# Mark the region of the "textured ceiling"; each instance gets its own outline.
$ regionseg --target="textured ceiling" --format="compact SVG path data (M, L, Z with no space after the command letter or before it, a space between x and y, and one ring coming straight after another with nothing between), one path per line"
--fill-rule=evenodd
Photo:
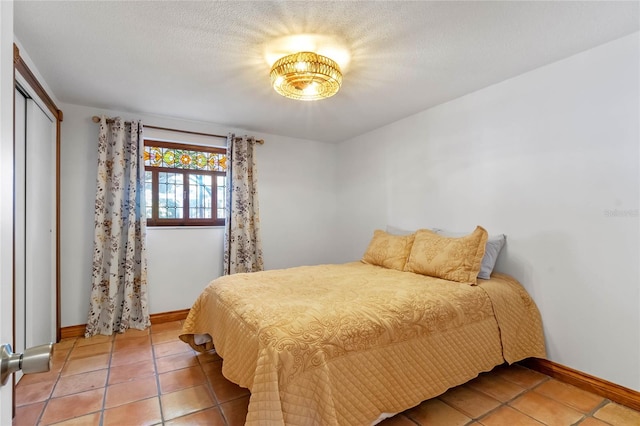
M586 1L514 2L326 2L322 1L200 2L166 1L159 2L15 1L15 34L58 99L62 102L217 123L248 130L337 143L417 112L639 30L638 2ZM351 49L351 61L340 92L332 98L315 102L300 102L281 97L269 85L269 67L263 56L265 44L276 38L297 33L325 34L340 38Z

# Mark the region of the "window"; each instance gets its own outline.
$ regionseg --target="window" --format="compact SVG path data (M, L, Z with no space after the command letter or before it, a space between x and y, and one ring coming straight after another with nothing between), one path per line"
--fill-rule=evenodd
M189 226L224 225L225 217L226 149L205 146L189 145L151 140L145 140L144 145L145 185L146 217L148 226Z

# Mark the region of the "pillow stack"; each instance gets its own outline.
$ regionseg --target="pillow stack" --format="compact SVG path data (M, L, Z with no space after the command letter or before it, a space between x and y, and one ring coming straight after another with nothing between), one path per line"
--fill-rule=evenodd
M483 228L478 226L470 235L459 238L444 237L432 231L424 229L417 231L413 247L409 258L405 266L405 271L412 272L458 282L471 284L475 284L480 268L482 258L484 254L486 241L488 236L487 231Z
M489 279L497 261L499 255L506 241L506 235L502 234L497 235L489 235L487 239L484 255L481 264L481 268L477 278L485 279ZM459 237L465 235L464 233L453 232L437 228L433 231L443 236L454 237Z
M403 271L407 260L410 254L414 240L414 234L400 236L390 234L380 230L376 230L372 239L366 251L362 260L365 263Z
M438 229L433 231L426 229L422 229L406 235L394 235L377 229L363 257L362 262L400 271L406 271L473 285L477 284L477 278L488 279L494 266L505 239L504 235L489 238L487 231L479 226L470 234L462 236Z

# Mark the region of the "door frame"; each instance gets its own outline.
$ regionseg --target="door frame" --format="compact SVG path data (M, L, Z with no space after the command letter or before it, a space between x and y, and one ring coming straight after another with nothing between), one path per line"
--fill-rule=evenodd
M61 337L61 292L60 269L60 154L61 132L61 123L63 120L63 114L54 102L29 68L21 56L18 46L14 43L14 72L19 73L20 75L40 99L56 120L55 166L55 245L54 245L56 253L55 258L55 314L56 318L55 323L56 342L60 341ZM14 326L13 333L15 337L15 279L13 280L14 292ZM14 92L16 88L16 79L14 75Z
M11 44L14 37L13 28L13 2L0 2L0 152L0 301L0 331L1 343L12 343L14 338L13 333L13 224L14 172L13 167L14 157L13 148L14 144L13 113L14 95L15 91L13 84L15 69L12 59ZM0 423L9 425L13 417L14 391L13 386L2 386L0 390Z

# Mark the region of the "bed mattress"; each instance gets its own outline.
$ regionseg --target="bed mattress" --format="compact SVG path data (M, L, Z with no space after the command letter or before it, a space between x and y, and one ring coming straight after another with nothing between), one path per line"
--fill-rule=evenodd
M223 359L222 372L227 379L251 391L246 425L371 425L383 414L401 412L464 382L506 361L510 363L529 357L545 357L545 351L539 312L529 295L514 278L495 273L490 280L479 280L476 286L355 262L346 264L310 266L220 277L209 284L195 302L184 325L180 338L199 351L215 349ZM196 341L201 334L212 338Z

